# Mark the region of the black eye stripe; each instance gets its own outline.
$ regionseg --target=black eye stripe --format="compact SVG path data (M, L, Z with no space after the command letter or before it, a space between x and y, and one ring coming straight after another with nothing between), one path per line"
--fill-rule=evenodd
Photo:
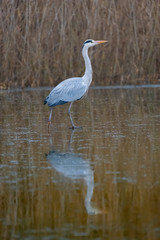
M92 40L88 40L84 42L84 44L89 43L91 42L92 44Z

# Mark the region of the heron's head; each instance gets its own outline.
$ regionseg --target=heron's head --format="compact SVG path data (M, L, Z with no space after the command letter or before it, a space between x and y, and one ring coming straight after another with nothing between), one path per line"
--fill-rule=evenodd
M88 48L94 46L101 43L105 43L109 41L105 40L97 40L97 41L90 39L89 39L85 41L82 46L82 50L85 46L86 47Z

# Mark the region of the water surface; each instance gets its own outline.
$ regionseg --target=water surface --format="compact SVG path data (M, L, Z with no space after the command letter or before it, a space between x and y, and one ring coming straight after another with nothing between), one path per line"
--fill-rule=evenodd
M75 124L83 126L82 130L73 131L69 128L71 124L67 114L68 104L54 108L52 123L49 134L47 128L47 122L49 114L49 107L43 105L43 99L49 93L48 89L0 92L0 239L17 239L36 240L43 239L47 240L54 239L114 239L133 239L160 239L160 89L157 85L155 88L143 87L109 88L91 88L87 97L73 104L72 113Z

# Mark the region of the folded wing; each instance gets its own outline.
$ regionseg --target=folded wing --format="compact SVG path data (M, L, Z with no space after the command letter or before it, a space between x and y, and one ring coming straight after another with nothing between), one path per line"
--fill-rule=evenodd
M85 94L87 90L87 86L84 84L83 79L83 78L78 77L80 78L73 78L67 79L62 82L55 87L48 96L45 100L46 103L48 103L48 106L53 107L57 105L61 105L66 103L81 99Z

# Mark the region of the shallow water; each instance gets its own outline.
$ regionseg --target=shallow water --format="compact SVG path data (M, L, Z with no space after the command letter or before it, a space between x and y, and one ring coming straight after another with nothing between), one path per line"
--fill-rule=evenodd
M21 91L0 92L0 239L14 239L39 240L61 239L65 240L72 239L126 239L150 239L160 239L160 86L153 88L149 86L145 88L141 87L111 88L91 88L86 98L73 104L72 113L75 124L83 126L82 130L73 131L69 129L70 123L67 113L68 104L54 108L52 123L49 134L47 128L47 122L49 114L49 107L43 105L43 100L49 91L44 89Z

